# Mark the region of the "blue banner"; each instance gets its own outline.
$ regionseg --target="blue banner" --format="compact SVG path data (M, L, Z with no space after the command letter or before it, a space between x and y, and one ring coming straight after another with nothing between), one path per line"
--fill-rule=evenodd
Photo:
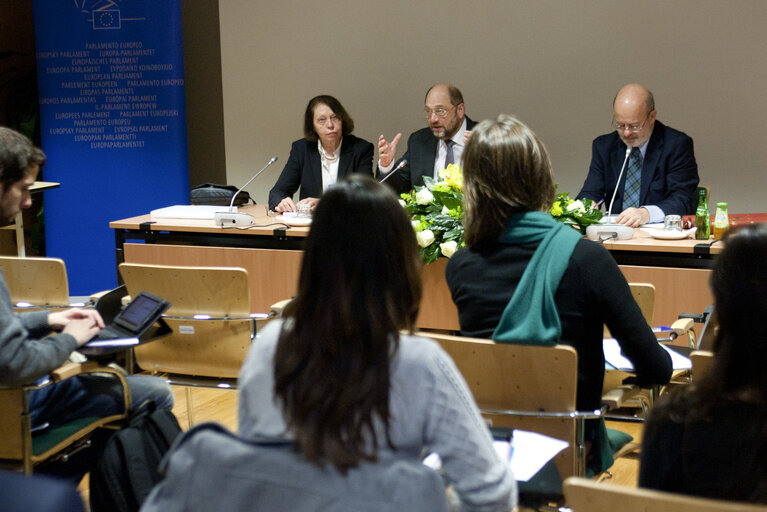
M33 0L41 117L42 147L48 157L43 179L62 183L61 187L45 193L46 255L63 259L67 264L71 295L84 295L116 285L114 233L107 227L110 221L143 214L153 209L175 204L188 204L189 188L180 0Z

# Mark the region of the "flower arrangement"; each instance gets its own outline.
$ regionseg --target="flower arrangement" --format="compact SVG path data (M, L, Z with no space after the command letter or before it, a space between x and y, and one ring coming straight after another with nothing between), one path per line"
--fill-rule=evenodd
M424 186L417 187L409 193L401 195L401 203L410 216L420 250L422 261L426 264L434 262L441 256L449 258L460 248L465 247L464 230L462 223L463 209L463 177L462 168L458 165L452 164L445 169L438 171L439 181L424 175ZM584 234L587 226L599 222L603 213L593 207L594 203L591 199L572 200L567 192L558 194L549 212L554 219L574 227Z
M438 171L439 181L424 175L424 186L415 187L410 193L401 195L401 203L411 217L422 259L425 264L434 263L441 255L449 258L460 248L465 246L464 231L461 221L463 214L462 200L463 174L460 165L451 164L445 169Z
M594 203L591 199L585 198L581 200L573 200L569 197L569 193L558 193L549 212L555 220L569 225L577 229L584 235L587 226L593 224L598 223L602 216L602 212L594 207Z

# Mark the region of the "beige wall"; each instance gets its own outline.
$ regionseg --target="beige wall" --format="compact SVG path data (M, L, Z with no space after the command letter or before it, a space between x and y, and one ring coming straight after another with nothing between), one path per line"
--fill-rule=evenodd
M610 130L612 96L622 84L636 80L654 91L660 120L693 136L702 182L712 187L712 200L728 200L731 212L764 211L763 129L767 119L767 35L767 2L760 0L649 0L641 2L554 0L477 0L473 2L445 0L371 2L360 0L332 0L328 2L221 0L219 5L224 129L228 183L242 184L274 154L281 160L248 189L262 203L288 157L291 142L300 137L303 111L309 98L322 92L337 96L355 118L357 135L374 142L379 134L408 133L425 125L421 112L426 87L435 82L451 81L464 91L468 115L478 121L501 112L517 114L537 132L550 149L560 190L578 192L589 165L591 139Z

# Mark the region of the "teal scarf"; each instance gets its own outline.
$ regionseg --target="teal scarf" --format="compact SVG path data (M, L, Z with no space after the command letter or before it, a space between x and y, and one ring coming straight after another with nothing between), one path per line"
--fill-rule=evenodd
M501 243L514 245L540 242L500 320L492 336L493 341L520 344L550 346L557 344L561 336L561 324L554 297L576 244L581 239L581 235L571 227L554 220L548 213L534 211L513 214L508 221L504 232L499 240Z

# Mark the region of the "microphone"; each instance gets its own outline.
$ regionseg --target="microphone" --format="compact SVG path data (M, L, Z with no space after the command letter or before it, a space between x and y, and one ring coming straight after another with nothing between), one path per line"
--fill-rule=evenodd
M610 220L610 216L616 194L621 182L621 179L627 163L628 159L633 148L631 147L627 147L625 156L624 161L619 174L615 189L614 190L611 201L609 205L607 219Z
M249 226L255 224L255 218L247 213L241 213L233 211L233 204L238 194L246 187L266 169L276 161L279 157L275 156L270 159L266 165L253 176L233 195L230 203L228 212L218 212L214 214L214 221L216 225L221 227L228 226Z
M379 181L379 183L383 183L385 181L391 176L393 175L400 170L407 164L407 160L403 160L393 169L383 178Z

